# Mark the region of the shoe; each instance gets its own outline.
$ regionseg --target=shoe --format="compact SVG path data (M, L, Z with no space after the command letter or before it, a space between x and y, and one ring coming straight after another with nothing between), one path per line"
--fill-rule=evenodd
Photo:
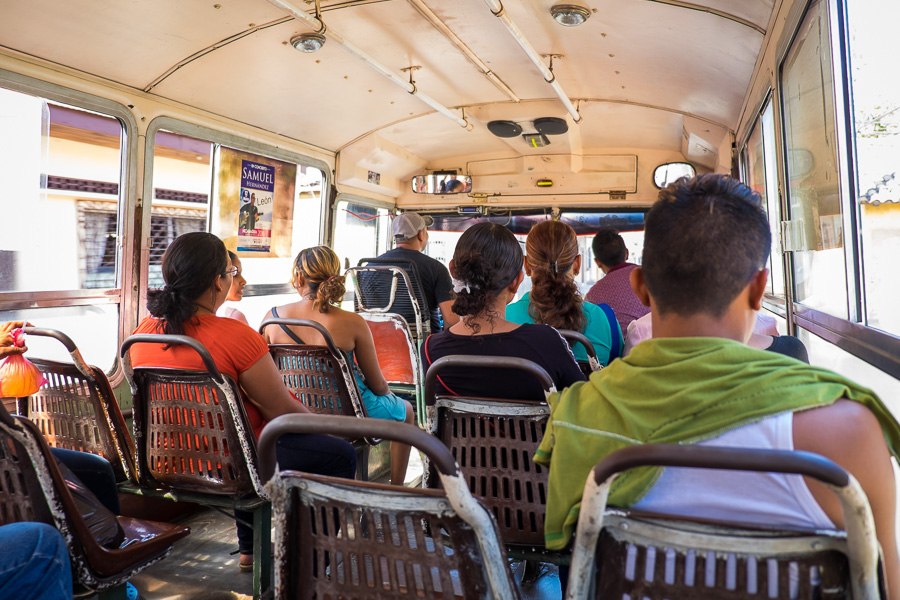
M253 571L253 554L240 553L239 560L239 567L241 571Z
M130 583L125 583L127 600L139 600L140 598L139 594L135 586Z

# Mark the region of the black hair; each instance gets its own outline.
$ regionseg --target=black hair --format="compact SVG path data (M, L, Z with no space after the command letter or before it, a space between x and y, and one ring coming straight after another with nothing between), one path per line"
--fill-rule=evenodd
M213 234L204 232L190 232L177 237L168 247L162 257L162 274L166 285L160 289L148 290L147 306L150 314L161 320L159 327L160 333L184 335L184 324L194 315L196 308L194 301L209 290L217 277L224 273L228 265L228 253L223 242Z
M594 258L608 268L617 266L625 261L627 256L627 250L624 240L616 229L612 228L601 228L595 235L592 241L592 247Z
M481 328L471 319L482 314L491 324L498 315L490 310L489 304L501 291L513 283L523 268L523 253L519 243L511 232L501 225L494 223L480 223L471 227L464 232L457 243L452 262L452 276L469 286L469 291L463 290L455 294L452 311L463 318L465 325L478 333Z
M660 191L658 200L646 215L642 266L645 283L661 314L672 312L685 316L706 313L718 318L724 314L731 303L759 270L766 266L771 246L771 234L766 216L761 206L759 195L737 180L718 174L706 174L689 179L682 178Z

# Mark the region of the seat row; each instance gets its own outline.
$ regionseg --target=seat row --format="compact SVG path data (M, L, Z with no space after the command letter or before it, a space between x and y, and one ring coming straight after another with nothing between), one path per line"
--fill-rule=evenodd
M505 550L523 557L548 559L543 547L543 507L546 501L546 472L531 461L550 412L546 404L470 398L436 398L433 391L437 375L443 368L482 368L489 366L473 357L448 357L435 362L425 380L429 434L404 425L364 419L365 412L342 354L333 348L272 346L271 350L288 386L315 412L346 415L342 418L310 419L298 414L274 420L259 441L261 468L257 469L257 448L246 420L236 383L219 374L204 348L196 340L174 336L132 336L122 346L125 370L133 391L136 445L132 440L103 372L86 365L71 340L55 331L32 329L28 333L55 337L69 348L72 364L35 360L50 381L29 403L28 414L55 445L100 454L116 465L124 490L254 510L254 596L267 589L270 498L276 514L276 577L280 597L313 597L297 590L318 590L319 596L358 595L368 585L405 593L412 587L428 598L451 590L466 597L512 597ZM272 472L274 438L286 431L330 433L366 444L383 437L414 444L428 456L425 483L433 490L410 490L285 472L263 487ZM131 369L127 357L132 344L145 343L187 343L205 359L207 373L165 369ZM577 595L596 582L583 576L599 563L588 559L573 575ZM528 363L523 368L542 382L548 394L554 391L549 377L539 366ZM799 546L791 535L792 553L824 545L815 539ZM575 544L584 557L597 546ZM444 570L436 565L455 561L456 566ZM839 548L843 542L831 540L826 548ZM457 573L448 580L434 573ZM425 505L413 509L413 497Z

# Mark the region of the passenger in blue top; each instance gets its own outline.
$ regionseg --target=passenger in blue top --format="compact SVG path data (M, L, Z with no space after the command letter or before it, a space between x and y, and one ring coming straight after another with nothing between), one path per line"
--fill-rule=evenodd
M578 291L574 278L580 271L581 261L575 232L570 226L558 221L543 221L532 228L527 237L524 266L526 274L532 277L532 289L517 302L506 306L506 319L519 324L540 323L550 325L558 329L571 330L583 333L593 345L600 363L606 366L610 361L612 348L623 348L622 333L615 319L610 320L599 306L585 302ZM574 349L575 358L580 361L588 361L586 350L577 343Z

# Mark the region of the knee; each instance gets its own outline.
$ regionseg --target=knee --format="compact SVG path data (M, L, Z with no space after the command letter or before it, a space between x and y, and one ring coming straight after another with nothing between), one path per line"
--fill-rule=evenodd
M409 401L405 401L406 415L405 422L412 424L414 421L414 412L411 404Z

